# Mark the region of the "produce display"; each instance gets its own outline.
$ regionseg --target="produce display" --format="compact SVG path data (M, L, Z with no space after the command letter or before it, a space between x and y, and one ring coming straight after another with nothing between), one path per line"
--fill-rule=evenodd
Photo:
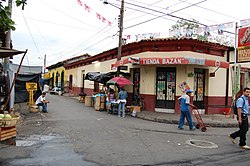
M19 117L15 115L5 114L0 114L0 127L6 127L15 126L19 118Z
M10 114L0 114L0 119L8 118L12 118Z

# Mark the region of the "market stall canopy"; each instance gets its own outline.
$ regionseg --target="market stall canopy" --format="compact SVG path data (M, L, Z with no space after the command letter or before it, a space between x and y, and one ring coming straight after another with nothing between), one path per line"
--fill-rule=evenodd
M133 85L133 83L129 80L123 77L115 77L111 79L106 83L109 84L116 84L120 86L118 87L122 87L126 85Z
M88 72L85 77L85 80L95 81L101 83L105 85L110 79L116 76L116 72L101 73L99 72ZM130 76L130 73L119 72L121 73L119 74L122 74L124 76Z
M11 49L1 47L0 50L0 58L4 58L13 56L14 55L25 53L25 51L22 51Z

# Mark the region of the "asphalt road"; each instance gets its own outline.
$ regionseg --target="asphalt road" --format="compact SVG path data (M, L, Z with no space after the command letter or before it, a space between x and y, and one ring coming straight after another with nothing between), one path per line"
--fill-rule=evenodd
M49 113L36 113L28 114L21 124L18 127L18 133L17 138L13 141L16 146L10 145L11 141L6 141L0 144L0 165L25 165L54 166L103 165L132 165L136 166L145 165L158 165L156 166L171 165L185 166L194 165L249 165L250 160L249 155L250 151L242 150L236 145L233 145L228 139L227 135L237 129L235 128L209 128L207 132L183 130L178 130L176 125L165 124L147 121L127 116L124 118L119 118L115 115L109 114L105 112L96 111L90 107L86 107L81 103L74 99L62 96L54 96L48 95L46 98L50 100L49 109ZM189 140L193 143L202 147L194 146L186 142Z

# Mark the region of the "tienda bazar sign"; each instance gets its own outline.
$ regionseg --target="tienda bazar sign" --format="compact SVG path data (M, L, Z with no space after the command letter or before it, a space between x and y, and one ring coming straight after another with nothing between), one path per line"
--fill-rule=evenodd
M152 64L150 65L165 64L183 64L183 63L185 59L183 58L141 58L140 60L140 64L144 65L148 65Z
M111 69L115 69L115 67L121 66L126 64L139 65L171 65L186 64L199 65L216 67L225 68L229 68L229 63L227 62L216 60L207 59L203 58L189 57L180 57L162 58L145 58L132 57L128 58L125 58L116 62L116 63L111 65Z

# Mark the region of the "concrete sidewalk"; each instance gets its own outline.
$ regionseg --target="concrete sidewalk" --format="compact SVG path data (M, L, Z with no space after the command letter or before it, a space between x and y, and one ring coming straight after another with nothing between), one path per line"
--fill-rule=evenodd
M218 114L201 114L202 119L205 125L209 127L238 127L238 123L235 116L235 118L230 117L226 115ZM142 112L137 113L137 118L156 122L174 124L178 124L180 114L167 113L155 112L146 111L142 111ZM195 116L193 115L192 114L192 119L195 124L197 124L197 120Z
M234 118L232 118L233 114L230 118L229 115L217 114L201 114L202 119L205 125L205 126L212 127L238 127L238 123L236 119L236 115ZM142 111L137 113L136 117L140 119L157 122L163 123L174 124L178 124L180 114L176 113L166 113L156 112L146 111ZM78 100L79 98L80 97L74 96L68 96L67 94L63 96ZM197 124L197 120L195 116L193 114L192 117L193 121L196 125Z

